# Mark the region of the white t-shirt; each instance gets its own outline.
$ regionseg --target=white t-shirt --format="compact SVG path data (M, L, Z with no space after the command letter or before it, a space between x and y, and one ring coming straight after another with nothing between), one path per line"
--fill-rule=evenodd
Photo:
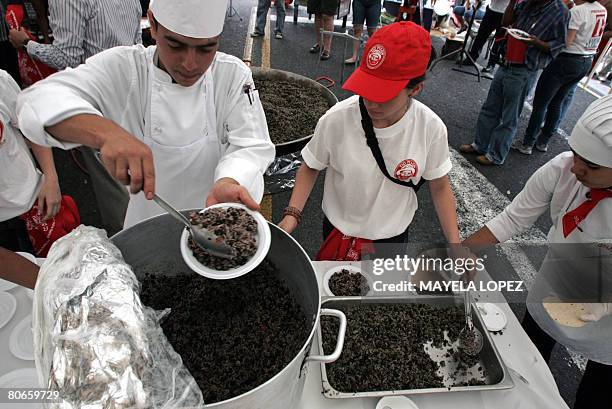
M586 194L591 190L577 180L571 169L573 162L573 154L569 152L563 152L538 169L529 179L522 190L505 210L486 224L489 229L500 242L504 242L531 227L546 210L550 208L550 214L553 224L548 234L549 240L555 236L555 229L562 229L562 217L569 211L573 210L582 204L586 199ZM603 199L597 205L580 225L584 232L582 236L588 234L592 239L592 243L612 239L612 199Z
M568 26L568 30L577 30L576 36L571 46L566 48L564 52L569 53L586 55L595 54L603 34L606 27L607 10L599 2L595 1L594 3L586 3L573 7L570 11L570 21Z
M412 220L418 206L416 194L412 188L399 185L387 179L380 170L366 142L365 134L361 126L361 117L357 95L335 104L318 122L313 138L302 151L304 162L313 169L326 170L322 208L329 221L344 234L357 237L374 240L392 237L404 232ZM446 175L451 168L446 127L440 118L425 105L413 99L409 108L403 117L392 126L375 131L389 174L394 177L418 183L421 178L432 180Z
M41 173L36 168L28 148L19 130L14 126L16 122L15 107L17 95L20 91L18 86L9 74L0 69L0 221L4 221L18 216L30 210L35 200L42 181Z
M500 13L504 13L508 5L510 0L492 0L490 4L489 5L489 9L495 12Z

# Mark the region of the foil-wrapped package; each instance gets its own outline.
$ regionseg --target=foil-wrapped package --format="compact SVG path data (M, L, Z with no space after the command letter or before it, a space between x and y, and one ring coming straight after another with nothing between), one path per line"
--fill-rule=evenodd
M104 231L91 227L81 226L55 243L40 271L35 290L33 318L34 344L37 370L42 385L58 391L62 401L46 406L61 409L84 408L191 408L204 406L201 392L195 381L167 340L158 322L164 312L159 313L141 304L138 294L139 283L129 265L125 263L120 252L108 239Z

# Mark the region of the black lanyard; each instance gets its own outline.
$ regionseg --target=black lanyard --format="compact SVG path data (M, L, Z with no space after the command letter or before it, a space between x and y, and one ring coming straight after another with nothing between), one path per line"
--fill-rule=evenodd
M379 146L379 144L375 134L373 124L361 96L359 101L360 110L362 119L361 120L362 127L365 133L367 145L369 146L381 172L390 180L395 183L404 186L412 188L416 192L426 181L422 176L420 180L416 185L411 181L403 181L395 178L390 175L385 165L383 156Z

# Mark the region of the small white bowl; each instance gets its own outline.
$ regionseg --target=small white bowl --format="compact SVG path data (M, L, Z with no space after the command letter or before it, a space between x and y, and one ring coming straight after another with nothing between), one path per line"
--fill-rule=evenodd
M502 331L506 327L507 323L507 318L505 313L496 305L492 303L475 303L478 309L481 317L485 325L489 331L494 332Z
M379 400L376 406L376 409L418 409L417 405L410 399L404 396L385 396Z
M372 290L372 285L371 281L367 275L358 267L353 265L341 265L330 268L324 275L323 278L323 286L326 293L330 296L338 296L333 293L329 287L329 281L332 275L340 272L343 270L347 270L353 273L358 273L362 275L366 278L368 285L370 289L367 294L370 294Z
M255 238L257 243L257 251L247 263L241 266L227 270L215 270L200 263L193 254L192 250L188 246L189 231L185 228L181 236L180 245L181 253L186 264L195 272L205 277L213 279L232 279L243 275L251 271L259 265L266 256L269 250L271 242L271 233L268 223L261 213L253 211L241 204L235 203L222 203L210 206L200 211L201 214L209 209L218 208L238 208L246 210L257 222L258 230Z

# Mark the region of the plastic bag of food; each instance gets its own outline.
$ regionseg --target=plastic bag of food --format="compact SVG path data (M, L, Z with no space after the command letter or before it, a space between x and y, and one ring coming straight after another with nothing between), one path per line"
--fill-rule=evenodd
M139 284L130 266L125 263L120 252L108 239L104 231L91 227L81 226L55 243L39 273L35 291L33 318L34 345L37 371L42 385L59 392L60 402L46 405L55 408L165 408L204 407L201 391L179 356L168 342L159 324L159 319L164 315L142 305L138 296Z

